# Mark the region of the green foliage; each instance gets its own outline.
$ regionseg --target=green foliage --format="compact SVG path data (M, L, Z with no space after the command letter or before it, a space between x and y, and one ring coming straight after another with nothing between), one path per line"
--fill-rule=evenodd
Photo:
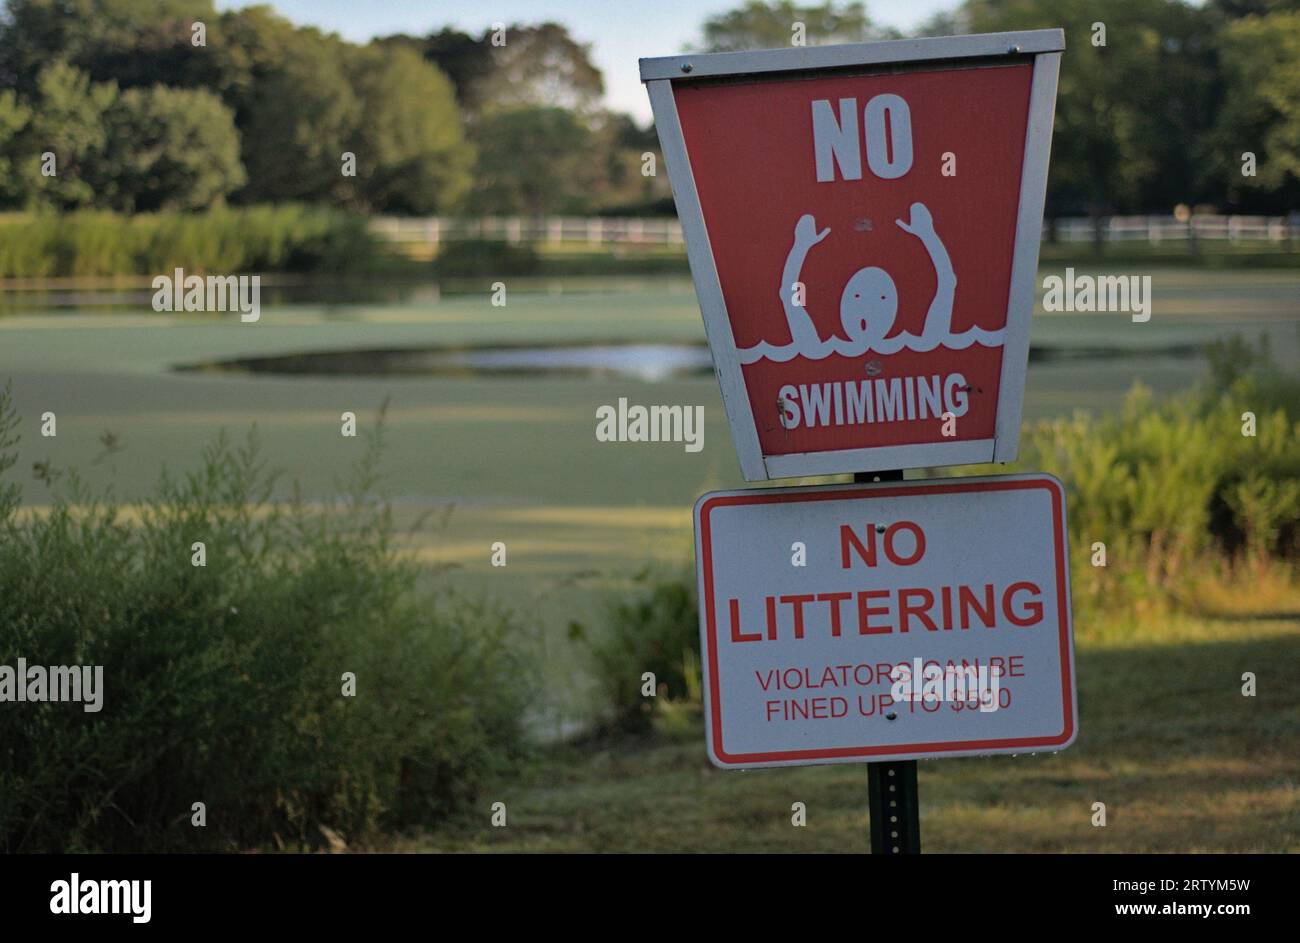
M417 568L394 552L389 507L373 497L377 434L337 507L272 501L273 480L259 461L255 436L238 448L221 439L207 450L197 472L163 478L135 515L89 489L73 471L48 513L19 514L9 486L0 491L0 664L102 665L104 707L96 714L75 703L8 704L0 714L0 848L7 852L213 850L318 845L333 832L352 842L386 831L433 824L470 803L486 780L517 761L525 749L524 716L532 685L514 622L503 611L446 594L427 596L416 589ZM6 397L0 399L0 473L12 465L16 422ZM192 802L206 803L207 827L191 826ZM206 567L191 565L192 542L206 543ZM342 696L344 672L356 674L356 696Z
M240 161L240 143L232 112L215 96L204 90L176 89L160 85L129 89L123 92L108 118L114 151L108 172L115 178L113 208L125 211L194 210L214 205L243 185L247 177Z
M493 44L495 31L489 29L477 38L448 28L417 42L406 36L390 36L376 42L387 56L391 51L418 49L449 76L466 119L478 160L473 169L474 190L467 208L476 213L499 216L535 213L661 213L672 210L666 173L642 175L642 154L652 152L661 166L657 137L651 128L641 129L628 116L602 111L597 106L605 86L600 71L591 61L589 47L574 40L563 25L548 22L536 25L511 24L504 29L505 44Z
M9 92L0 99L0 163L14 170L13 176L0 189L0 196L12 203L66 210L97 208L121 210L197 209L218 203L245 182L233 114L217 97L204 90L175 89L162 85L120 90L115 82L92 82L87 73L58 60L39 72L30 108Z
M20 101L12 88L0 92L0 204L13 203L20 199L25 189L21 177L22 161L17 144L17 139L23 128L27 126L31 116L30 109Z
M247 272L312 271L358 271L375 264L382 251L362 217L339 210L295 205L215 209L204 214L154 213L125 217L103 212L84 211L62 214L0 214L0 277L21 278L166 274L179 267L192 274Z
M361 209L393 213L445 213L455 208L467 190L474 151L467 142L452 86L443 73L412 49L383 44L357 47L309 30L298 30L264 11L246 10L223 22L226 33L239 39L236 48L224 54L232 61L226 92L239 117L249 181L241 200L296 200L341 203ZM352 154L356 172L344 173L344 154Z
M342 175L342 154L350 149L363 107L344 69L341 44L322 41L293 43L281 67L258 83L258 94L250 106L244 130L244 159L248 172L247 198L252 201L339 199L349 192L349 178Z
M1182 602L1187 574L1200 566L1234 561L1255 564L1277 561L1292 567L1300 556L1300 381L1275 369L1264 348L1256 350L1233 340L1211 350L1212 383L1194 392L1158 403L1143 387L1134 388L1119 414L1098 416L1083 413L1034 425L1025 439L1020 466L1051 472L1065 482L1076 599L1091 605L1121 605L1132 600ZM1093 542L1107 544L1107 568L1091 566ZM1245 435L1247 412L1254 414L1255 435Z
M355 79L362 107L353 150L358 156L357 178L361 201L368 207L384 213L415 214L445 213L454 208L469 189L473 151L466 141L450 80L413 50L368 48L359 55Z
M641 130L629 116L601 112L592 123L593 148L599 173L589 192L592 203L604 215L657 215L672 205L672 197L656 135L652 126ZM646 154L652 155L654 173L646 173Z
M402 213L448 212L467 191L474 151L466 142L454 92L443 74L415 49L355 46L311 28L298 28L263 6L216 14L209 0L67 0L15 0L0 23L0 72L16 95L0 99L0 171L8 165L18 171L17 179L0 185L0 199L12 207L138 211L208 208L228 197L244 202L308 201ZM41 176L37 158L47 150L57 154L58 176ZM193 47L191 26L201 19L208 31L206 47ZM344 153L356 155L357 176L344 175Z
M575 41L564 25L548 21L535 25L515 23L487 29L477 37L447 27L420 40L404 35L384 37L376 42L386 50L405 48L419 51L449 77L455 87L457 100L463 109L475 116L497 108L554 107L590 112L604 91L603 75L591 59L591 46Z
M382 49L394 45L415 48L445 73L454 86L458 102L467 110L478 110L478 90L492 72L490 32L485 36L486 41L449 27L445 27L437 33L432 33L421 41L402 35L382 38L376 42Z
M1247 188L1275 190L1289 183L1294 193L1300 183L1300 10L1250 17L1229 23L1220 37L1219 46L1227 93L1215 132L1220 154L1227 158L1219 164L1229 182L1229 191L1235 195ZM1241 154L1248 151L1255 154L1258 162L1257 175L1249 178L1241 173Z
M28 125L14 136L10 160L17 166L29 197L58 209L73 209L100 205L97 196L100 186L114 175L108 164L109 136L103 117L116 103L118 92L116 85L91 82L86 74L61 62L55 62L39 72ZM43 173L46 153L53 156L52 176Z
M1065 29L1067 50L1062 57L1048 195L1049 213L1133 211L1148 207L1167 212L1178 202L1198 202L1207 153L1204 141L1213 120L1217 79L1212 50L1213 20L1205 10L1167 0L968 0L963 9L969 33L1056 27ZM1095 23L1105 24L1105 45L1094 45Z
M854 1L841 4L828 0L818 5L800 5L788 0L748 0L742 6L712 17L703 24L705 51L722 52L772 48L785 48L791 45L793 23L803 23L806 31L805 39L808 45L860 42L888 38L896 35L873 26L863 3Z
M7 0L0 28L0 75L6 84L28 91L37 71L58 59L88 73L94 81L116 81L121 87L152 84L195 85L204 79L205 57L194 55L191 39L191 24L198 19L211 27L218 19L211 0ZM209 42L214 48L221 44L209 35Z
M557 108L585 113L593 107L604 92L602 72L592 63L590 46L573 40L565 26L550 21L535 25L511 24L505 29L504 44L492 44L492 31L486 32L480 42L490 57L491 67L475 89L476 102L481 110L525 108Z
M575 623L572 634L587 643L603 702L611 711L615 727L628 731L643 731L649 729L655 708L671 700L699 701L699 640L697 594L694 575L691 571L667 572L646 570L635 577L632 591L611 596L596 631ZM643 673L654 673L658 693L654 698L642 695Z
M587 123L572 111L547 107L529 107L494 111L479 120L472 135L479 154L474 191L469 205L474 211L507 215L535 215L573 213L583 209L600 170L592 155L593 135Z
M212 74L205 86L219 92L223 100L235 110L239 129L245 129L250 114L264 93L265 82L279 72L289 56L290 49L301 42L317 42L320 34L310 29L300 30L267 5L260 4L222 12L214 38L211 33L206 57L212 60Z

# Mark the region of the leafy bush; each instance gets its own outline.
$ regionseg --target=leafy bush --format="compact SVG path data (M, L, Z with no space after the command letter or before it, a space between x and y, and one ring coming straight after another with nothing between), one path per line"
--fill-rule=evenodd
M603 705L612 711L614 726L625 731L641 731L649 728L655 706L674 699L699 703L699 640L697 594L694 574L688 570L666 572L646 570L635 576L633 592L610 596L597 632L589 632L585 626L575 624L575 634L587 641ZM655 699L642 695L644 672L653 672L658 690Z
M207 450L200 470L179 477L163 474L156 495L133 512L91 492L72 471L62 478L62 493L47 513L23 513L13 484L0 488L0 665L103 665L103 707L94 714L73 703L0 703L0 850L8 852L210 850L314 845L336 833L351 842L384 830L432 824L471 801L484 783L523 755L531 678L520 659L516 625L508 615L483 603L417 592L415 567L393 551L389 510L371 494L377 435L341 506L312 509L300 500L276 503L253 436L240 448L221 439ZM15 421L5 396L0 402L0 476L14 465ZM190 825L194 802L206 805L206 828ZM192 566L193 542L206 544L206 566ZM355 673L355 697L342 696L344 672Z
M0 278L31 278L170 274L178 266L188 274L300 271L358 271L374 265L382 252L363 217L336 209L295 205L217 208L203 213L154 213L129 216L97 211L0 215Z
M1118 414L1095 416L1084 413L1035 425L1026 438L1020 466L1055 473L1065 483L1076 599L1111 607L1136 600L1179 603L1191 571L1212 567L1224 575L1231 564L1256 569L1275 563L1291 569L1300 554L1300 383L1273 368L1265 348L1255 352L1234 341L1211 352L1213 382L1197 390L1158 403L1142 386L1132 390ZM1093 542L1106 543L1107 568L1091 566ZM1248 411L1254 416L1255 435L1242 434Z

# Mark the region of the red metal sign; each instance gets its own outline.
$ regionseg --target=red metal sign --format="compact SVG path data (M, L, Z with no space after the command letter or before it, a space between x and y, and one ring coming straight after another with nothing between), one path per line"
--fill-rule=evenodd
M743 80L715 61L700 76L698 58L685 79L665 80L652 98L690 248L693 271L746 478L999 460L1014 458L1058 55L1006 54L951 61L940 52L977 54L969 42L986 36L914 43L922 59L900 68L895 50L888 67L790 68L792 49L759 54L733 63ZM859 58L879 57L887 43L860 47ZM1051 59L1047 76L1038 59Z

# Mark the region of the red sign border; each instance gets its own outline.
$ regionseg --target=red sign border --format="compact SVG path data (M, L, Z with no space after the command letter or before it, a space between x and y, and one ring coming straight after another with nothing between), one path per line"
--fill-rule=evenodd
M1077 729L1067 552L1064 517L1064 487L1058 479L1044 474L992 478L920 480L899 485L863 485L791 490L760 489L739 493L705 494L695 506L701 588L701 623L709 685L706 738L713 762L721 767L793 764L815 762L871 761L957 753L969 755L985 751L1008 752L1012 750L1051 747L1065 748L1073 742ZM730 754L723 749L714 598L710 513L717 507L911 495L1046 489L1051 495L1053 523L1064 729L1056 736L857 747Z

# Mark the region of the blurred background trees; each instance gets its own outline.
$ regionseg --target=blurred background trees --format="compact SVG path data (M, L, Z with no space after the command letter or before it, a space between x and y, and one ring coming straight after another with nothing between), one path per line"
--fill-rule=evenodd
M0 209L188 210L216 205L295 201L387 214L636 214L673 212L665 175L643 175L642 154L660 156L654 131L602 106L604 79L588 48L559 23L507 24L502 35L441 28L425 36L393 35L359 45L290 22L265 5L218 13L210 0L8 0L0 20ZM1300 203L1300 0L1208 0L1199 6L1173 0L967 0L918 30L933 35L1062 26L1066 31L1047 215L1168 212L1179 203L1243 212L1286 212ZM861 2L746 1L702 23L699 48L712 51L789 46L796 21L810 44L891 38ZM42 174L41 156L55 153L58 176ZM1240 173L1245 152L1256 154L1257 175ZM355 156L355 174L343 170L347 153ZM205 45L194 45L200 23Z
M791 46L794 23L803 23L804 41L809 45L859 42L901 38L897 31L881 28L872 23L864 4L858 0L842 3L827 1L819 5L794 3L790 0L745 0L744 4L732 10L710 18L704 22L702 52L727 52Z
M1250 102L1258 100L1261 85L1283 83L1298 67L1296 17L1282 10L1295 0L1252 3L1210 1L1200 6L1166 0L967 0L954 21L941 21L936 28L979 32L1065 26L1068 49L1062 60L1047 215L1168 212L1177 204L1212 204L1229 211L1279 211L1296 205L1300 176L1285 171L1285 155L1271 138L1270 129L1300 119L1300 87L1272 99L1276 106L1249 124ZM1245 152L1254 153L1261 171L1256 177L1242 176L1242 159ZM1259 65L1254 71L1238 66L1247 44Z

